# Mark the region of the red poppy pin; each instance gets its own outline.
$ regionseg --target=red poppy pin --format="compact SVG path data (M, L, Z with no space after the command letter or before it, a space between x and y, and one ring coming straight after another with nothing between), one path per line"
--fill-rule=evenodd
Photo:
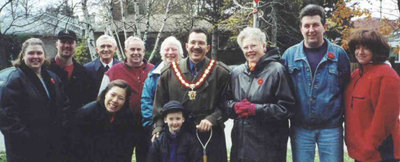
M54 85L56 83L54 79L52 77L50 80Z
M328 54L328 58L333 59L335 58L335 55L333 53L329 52Z
M115 121L115 117L113 116L111 116L110 121L110 123L113 123Z
M258 79L258 83L257 81L258 85L263 85L261 84L265 81L263 80L265 79L262 78Z

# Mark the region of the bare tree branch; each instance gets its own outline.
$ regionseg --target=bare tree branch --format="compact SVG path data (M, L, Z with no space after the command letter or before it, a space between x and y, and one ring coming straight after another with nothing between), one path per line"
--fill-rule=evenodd
M0 14L3 9L5 7L12 2L14 1L12 0L8 0L7 2L0 7Z
M160 29L156 39L155 45L151 54L149 58L149 61L150 63L153 58L157 50L158 46L161 36L163 30L166 23L167 17L168 19L168 14L170 10L170 5L172 0L169 0L167 4L167 5L163 21L163 23Z

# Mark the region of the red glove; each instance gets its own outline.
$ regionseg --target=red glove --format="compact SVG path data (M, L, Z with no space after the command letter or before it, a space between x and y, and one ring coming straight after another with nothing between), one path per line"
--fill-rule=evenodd
M240 102L236 103L234 107L236 113L239 117L240 118L245 118L249 116L255 115L256 111L256 104L250 102L246 99L245 99Z
M240 114L244 112L244 109L241 108L244 107L247 103L242 100L241 102L237 102L234 106L234 111L235 109L236 114Z

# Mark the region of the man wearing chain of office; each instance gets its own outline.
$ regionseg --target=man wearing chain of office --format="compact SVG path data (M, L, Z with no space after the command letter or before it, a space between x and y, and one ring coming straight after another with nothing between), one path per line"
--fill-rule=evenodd
M210 45L207 44L207 33L202 29L192 29L189 33L188 41L185 46L188 52L188 57L177 62L173 63L162 71L160 79L157 85L155 96L153 114L154 122L153 139L157 138L160 131L162 131L163 120L160 112L164 104L171 100L177 100L183 103L185 109L189 115L186 127L196 136L202 141L197 144L204 152L209 162L227 162L227 157L224 130L224 123L227 119L223 108L225 97L226 89L230 83L230 71L228 67L221 62L207 58L206 55L210 49ZM210 142L206 145L208 138L210 138Z

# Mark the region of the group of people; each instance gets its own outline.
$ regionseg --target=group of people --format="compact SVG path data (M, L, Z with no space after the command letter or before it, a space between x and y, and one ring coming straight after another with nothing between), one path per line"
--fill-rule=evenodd
M400 160L400 125L399 121L400 95L400 78L387 62L390 47L385 39L376 31L363 29L353 33L349 42L349 53L356 58L360 66L351 74L349 58L345 50L323 37L327 28L325 12L321 6L311 4L301 9L299 27L304 40L286 50L281 57L279 48L267 47L266 36L260 29L251 27L244 28L237 37L237 42L247 61L232 70L221 62L206 57L210 47L207 40L207 33L202 29L190 30L186 45L187 57L183 56L182 44L173 36L166 38L161 45L160 54L163 60L157 67L144 59L145 45L139 37L130 37L125 40L126 59L120 62L113 57L117 49L116 40L104 34L95 41L99 58L82 66L73 59L77 38L73 31L66 30L59 33L56 45L58 53L50 63L42 41L37 38L30 38L23 43L21 52L13 64L16 68L10 75L0 90L0 129L5 137L7 160L11 162L36 161L81 161L130 162L135 149L137 162L199 162L204 160L212 162L228 162L223 123L229 118L234 119L230 162L245 162L286 161L287 142L290 136L294 162L313 161L317 144L320 161L343 162L343 139L347 145L349 156L358 161L378 161L391 162Z

